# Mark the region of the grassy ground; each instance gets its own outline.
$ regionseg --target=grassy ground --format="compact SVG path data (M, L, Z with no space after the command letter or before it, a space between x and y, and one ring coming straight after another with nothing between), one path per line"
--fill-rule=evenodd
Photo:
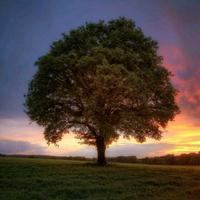
M20 158L1 158L0 159L0 200L76 200L129 200L200 200L200 167L158 166L131 164L113 164L112 166L106 167L87 166L84 162L75 161L42 159Z

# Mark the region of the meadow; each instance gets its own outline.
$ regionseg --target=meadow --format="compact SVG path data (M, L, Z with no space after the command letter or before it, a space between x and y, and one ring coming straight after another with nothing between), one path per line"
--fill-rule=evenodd
M88 164L84 161L46 159L1 157L0 160L0 199L3 200L73 200L145 200L200 200L200 167L186 166L163 166L155 165L133 164L127 164L113 163L109 166L105 167L100 167Z

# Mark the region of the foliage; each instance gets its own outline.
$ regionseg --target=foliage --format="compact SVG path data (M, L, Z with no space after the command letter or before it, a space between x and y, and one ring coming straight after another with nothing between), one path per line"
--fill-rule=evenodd
M26 97L26 112L32 120L45 127L44 135L47 141L54 143L62 139L64 133L72 131L86 144L97 145L103 152L108 144L115 140L117 140L120 134L127 138L134 137L140 142L144 142L146 137L160 139L162 131L160 127L165 128L169 120L173 120L174 116L179 112L178 107L175 102L175 96L177 92L170 82L171 73L162 66L162 57L157 55L158 44L152 38L145 36L140 28L136 27L133 21L121 18L107 22L101 21L97 23L89 23L69 32L68 34L64 34L62 39L53 43L49 52L37 60L38 70L30 83L28 93Z

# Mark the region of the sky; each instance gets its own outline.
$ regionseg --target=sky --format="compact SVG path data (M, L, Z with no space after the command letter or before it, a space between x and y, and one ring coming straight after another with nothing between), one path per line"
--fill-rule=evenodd
M31 122L24 112L23 104L28 84L37 69L33 63L41 56L47 53L52 42L61 38L61 34L79 26L87 22L96 22L102 19L106 21L112 19L122 16L133 19L146 35L151 37L159 43L159 47L158 54L164 57L163 65L175 75L171 79L173 84L179 91L176 101L180 107L181 112L173 121L169 123L160 141L156 141L149 139L144 144L138 144L134 139L128 140L121 138L110 146L106 153L108 156L131 155L135 155L139 157L150 156L155 156L167 154L177 154L200 151L200 11L200 0L147 0L0 0L0 113L0 153L9 154L35 154L96 157L96 152L94 147L79 144L79 141L74 138L73 134L66 135L57 147L53 145L48 146L43 136L43 128Z

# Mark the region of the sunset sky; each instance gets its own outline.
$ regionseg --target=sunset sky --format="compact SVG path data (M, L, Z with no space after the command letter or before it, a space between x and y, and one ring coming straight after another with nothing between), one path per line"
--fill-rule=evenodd
M137 26L141 27L145 34L159 42L159 54L163 56L164 60L164 66L170 70L174 75L172 79L173 84L179 91L177 98L178 105L180 106L181 112L173 121L169 123L163 136L160 141L148 140L143 144L138 144L134 139L130 140L120 139L117 143L113 143L107 151L107 155L111 156L124 155L135 155L139 157L163 155L170 153L176 154L200 151L200 0L0 0L0 113L0 153L13 154L41 154L75 156L85 156L92 157L97 155L94 147L78 144L79 141L74 139L72 134L66 135L56 148L54 145L48 146L43 137L43 128L31 122L23 111L24 95L27 91L27 85L36 71L34 64L37 58L47 53L52 42L60 38L62 33L88 22L96 22L101 19L107 20L121 16L133 19Z

